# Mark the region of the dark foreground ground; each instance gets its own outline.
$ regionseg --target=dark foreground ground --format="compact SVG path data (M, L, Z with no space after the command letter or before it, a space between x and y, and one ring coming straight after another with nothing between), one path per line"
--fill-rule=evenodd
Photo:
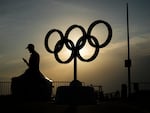
M9 97L4 96L2 97L1 95L0 100L0 113L150 113L150 102L146 100L130 100L128 99L124 100L118 99L120 100L112 100L100 102L99 104L93 105L59 105L54 103L48 102L41 102L37 101L32 102L24 101L17 101L9 99Z

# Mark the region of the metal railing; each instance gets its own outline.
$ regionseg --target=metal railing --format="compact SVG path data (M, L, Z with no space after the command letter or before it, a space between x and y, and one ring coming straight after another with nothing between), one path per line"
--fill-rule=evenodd
M10 95L11 93L11 81L0 81L0 96L3 95ZM53 86L52 95L53 97L56 93L56 91L57 87L62 86L69 86L70 82L71 81L53 81L52 86ZM85 85L83 82L82 85Z
M11 82L9 81L0 81L0 95L10 95L11 93Z
M116 92L106 93L103 92L102 87L101 85L91 85L89 86L93 87L97 95L97 99L106 98L106 99L117 98L120 96L119 93ZM5 95L3 96L7 95L11 95L11 81L0 81L0 96ZM68 86L70 85L70 81L53 81L52 86L53 86L52 91L52 97L55 97L57 88L60 86ZM138 86L137 85L138 90L150 90L150 82L142 82L137 84ZM135 88L136 90L136 84L134 83L132 83L133 93L134 91ZM82 84L84 86L88 85L87 84L86 85L83 81Z
M135 82L131 83L131 85L133 87L131 87L133 91L133 92L137 90L140 90L138 91L143 90L150 90L150 82Z

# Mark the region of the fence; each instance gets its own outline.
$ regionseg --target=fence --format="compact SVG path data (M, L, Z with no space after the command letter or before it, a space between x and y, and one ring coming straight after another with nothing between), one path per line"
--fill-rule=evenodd
M0 95L10 95L11 93L11 81L0 81ZM53 81L53 85L52 83L53 87L53 90L52 95L53 97L56 93L56 91L57 87L62 86L69 86L70 82L71 81ZM85 85L83 82L82 85Z
M0 96L3 95L10 95L11 93L11 81L0 81ZM136 86L135 83L132 83L132 86L133 90L132 88L133 91L136 90L137 87L139 90L150 90L150 82L140 82L142 83L138 83ZM52 96L55 96L56 92L56 89L60 86L69 86L70 82L71 81L53 81L53 85L52 83L53 87ZM102 92L103 94L102 86L98 85L91 85L95 90L97 93L98 98L100 98L101 94ZM107 98L116 97L116 94L119 94L116 92L112 92L114 93L110 93L106 94L105 92L104 96L109 97ZM85 84L83 81L82 85L85 86Z
M11 93L11 82L9 81L1 81L0 84L0 95L10 95Z
M137 90L150 90L150 82L134 82L131 84L133 91L134 92Z

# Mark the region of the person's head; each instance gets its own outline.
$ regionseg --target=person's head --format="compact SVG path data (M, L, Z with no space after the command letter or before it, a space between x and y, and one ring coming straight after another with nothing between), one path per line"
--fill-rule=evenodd
M25 48L28 49L31 54L34 50L34 45L32 44L27 44L29 45Z

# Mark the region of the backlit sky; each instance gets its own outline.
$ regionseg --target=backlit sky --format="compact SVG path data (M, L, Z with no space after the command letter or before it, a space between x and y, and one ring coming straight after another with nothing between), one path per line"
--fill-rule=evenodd
M28 43L32 43L35 44L36 51L38 51L41 57L40 62L40 69L43 74L49 78L55 80L59 80L64 81L73 79L73 62L66 64L59 64L55 59L53 54L49 54L45 49L44 45L44 41L46 33L51 29L55 28L60 30L64 33L68 27L74 24L78 24L83 26L86 30L91 23L96 20L104 20L108 22L112 27L113 31L113 36L111 41L109 45L104 48L100 49L100 52L98 56L94 61L87 63L78 61L78 79L88 84L96 84L104 86L104 90L108 91L112 91L120 88L121 83L127 83L127 70L124 66L124 60L127 59L126 22L126 3L129 2L129 16L130 30L131 52L132 66L131 70L132 78L132 82L150 82L150 76L149 72L150 62L150 7L150 0L0 0L0 80L9 80L13 77L21 75L27 68L25 64L22 60L23 57L28 59L30 55L26 49L25 49ZM97 34L102 33L97 26ZM78 35L77 33L73 33L74 36ZM95 35L100 39L99 35Z

